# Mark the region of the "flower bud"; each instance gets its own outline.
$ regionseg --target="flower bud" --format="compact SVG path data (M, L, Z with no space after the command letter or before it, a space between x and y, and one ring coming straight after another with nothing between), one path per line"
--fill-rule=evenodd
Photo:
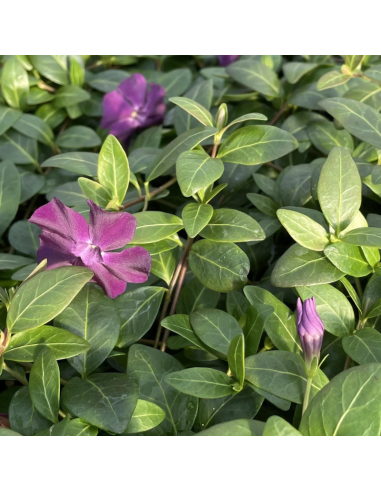
M300 298L298 298L297 305L297 329L299 337L301 341L304 357L306 364L307 372L311 369L312 363L315 357L317 363L319 359L324 333L324 326L316 310L316 306L314 297L311 298L307 299L303 304Z
M227 106L224 102L223 104L221 104L216 115L215 120L216 127L219 131L224 128L227 122L228 118L228 110Z

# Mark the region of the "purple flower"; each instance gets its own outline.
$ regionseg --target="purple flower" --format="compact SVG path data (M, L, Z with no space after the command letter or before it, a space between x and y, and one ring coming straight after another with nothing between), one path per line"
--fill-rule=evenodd
M227 66L234 62L238 59L240 55L217 55L218 61L219 59L219 64L223 67Z
M4 413L0 413L0 428L10 429L9 419L8 415Z
M324 326L316 310L316 306L314 297L307 299L303 304L300 298L298 298L297 305L297 331L302 345L304 357L307 364L310 368L312 362L315 356L319 361L320 354L324 333Z
M92 280L99 284L110 298L114 298L126 291L126 282L141 283L147 280L151 267L151 256L143 247L133 247L116 253L112 251L123 247L133 239L136 226L136 217L126 212L106 212L89 199L88 203L90 207L90 216L89 225L81 214L64 205L60 200L54 197L51 202L36 210L29 221L41 227L40 244L37 256L39 263L44 259L48 260L48 269L72 265L83 266L93 271L94 275Z
M105 95L103 99L103 115L101 123L102 128L109 129L109 132L120 139L127 139L137 129L145 128L162 122L165 111L164 96L165 98L165 90L161 85L153 83L148 83L143 75L137 73L124 80L117 89Z

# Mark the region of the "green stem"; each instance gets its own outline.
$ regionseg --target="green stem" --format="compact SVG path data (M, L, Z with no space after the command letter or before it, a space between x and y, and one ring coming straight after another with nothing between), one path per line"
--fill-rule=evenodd
M4 361L3 369L6 371L17 380L25 386L29 386L27 385L29 384L27 379L11 369L11 367L10 369Z
M362 299L363 293L362 287L360 282L359 278L355 277L355 283L358 295L359 295L360 300Z
M306 390L305 392L303 405L302 414L304 414L307 408L309 403L310 393L312 385L312 379L311 377L307 377L307 383Z

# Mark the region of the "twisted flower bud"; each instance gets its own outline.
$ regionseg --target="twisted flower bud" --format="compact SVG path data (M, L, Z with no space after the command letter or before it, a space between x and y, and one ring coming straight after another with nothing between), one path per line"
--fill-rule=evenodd
M314 297L307 299L303 304L300 298L298 298L297 305L297 331L302 345L304 357L308 371L310 368L315 357L318 364L324 333L324 326L316 310L316 306Z

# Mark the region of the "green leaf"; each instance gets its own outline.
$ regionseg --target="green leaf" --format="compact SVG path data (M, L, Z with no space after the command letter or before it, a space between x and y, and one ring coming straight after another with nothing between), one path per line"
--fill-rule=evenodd
M365 246L372 247L381 248L381 228L371 227L362 227L351 231L344 235L341 239L344 243L350 244L358 246Z
M182 212L182 218L184 225L184 227L189 237L192 238L196 237L204 228L209 222L213 214L213 207L207 204L189 203L184 208Z
M67 68L66 55L29 55L30 60L33 65L39 73L51 81L61 85L65 85L69 83Z
M167 101L174 96L179 96L185 92L188 88L190 84L192 79L192 75L191 71L187 68L181 68L170 71L164 74L159 78L158 83L164 87L166 94L166 101Z
M12 247L24 254L36 257L39 244L39 234L41 233L41 229L37 226L25 220L21 220L23 221L18 221L12 224L8 235L8 239Z
M263 436L285 436L287 437L292 436L301 436L303 435L290 424L282 418L278 416L274 415L267 420L264 431Z
M242 388L245 378L245 366L244 362L245 356L245 339L243 334L239 334L234 337L229 346L228 355L228 361L229 367L233 375L238 381Z
M247 193L247 197L254 206L261 212L271 217L277 217L278 206L274 200L270 198L260 194L252 193Z
M256 354L258 350L264 327L268 317L272 314L274 310L271 306L261 305L250 305L246 312L246 320L243 329L245 344L245 357Z
M272 273L271 278L273 285L280 287L292 287L314 285L332 283L343 277L345 274L338 269L320 252L309 250L297 244L293 244L287 251L278 261Z
M286 168L284 172L282 172L276 184L278 195L283 206L304 207L307 203L311 201L312 196L311 189L311 179L313 168L312 166L303 164L296 166L290 166ZM307 210L303 215L309 215Z
M297 292L303 301L312 297L315 298L317 312L323 322L325 329L337 337L341 338L353 332L355 325L355 316L351 305L345 296L337 289L330 285L318 285L309 287L298 287Z
M366 328L355 332L355 333L343 339L343 349L350 357L354 361L359 364L380 363L381 361L381 334L373 328Z
M0 236L3 234L13 220L17 212L20 198L21 188L20 175L13 163L9 161L5 161L1 163L0 170Z
M16 392L12 399L9 409L9 419L12 430L24 436L31 436L49 427L52 424L36 410L29 395L29 387L23 387Z
M5 437L12 436L20 436L22 435L16 432L10 429L4 428L0 428L0 437L7 436Z
M93 284L87 284L81 291L72 301L69 306L56 317L54 323L59 328L63 328L89 342L90 346L89 350L75 357L70 358L68 361L84 379L101 365L103 361L107 358L115 346L118 339L120 326L120 318L113 301L105 295L101 289Z
M36 116L38 116L48 124L53 129L59 126L66 118L67 114L65 110L56 108L53 104L45 104L39 107L36 112Z
M138 399L137 404L133 413L130 421L124 434L132 434L144 432L148 431L156 427L162 423L166 415L163 409L157 405L153 403L144 400Z
M262 288L254 286L247 286L244 290L244 294L255 308L259 318L255 323L262 324L271 340L278 349L293 352L298 352L302 350L297 334L295 318L289 308L272 294L268 291ZM254 355L253 353L248 355Z
M344 74L336 69L332 71L325 74L318 80L317 85L317 91L321 91L335 87L345 84L353 77L349 74Z
M364 75L370 78L379 82L381 81L381 64L376 64L371 67L364 72Z
M345 130L337 130L332 122L324 121L318 121L308 126L307 133L309 138L313 145L325 155L328 155L334 147L341 147L346 149L352 153L354 148L353 140L349 132Z
M317 63L292 62L291 62L283 64L283 68L284 74L288 83L293 84L297 83L303 76L312 71L319 66Z
M195 243L192 248L189 257L189 264L192 271L197 278L209 289L219 292L227 292L240 289L247 283L247 278L250 268L250 263L248 258L244 252L236 245L231 243L218 243L208 240L202 240Z
M344 276L340 281L344 286L353 301L358 309L360 313L362 312L361 303L356 291L350 282Z
M32 139L34 139L48 146L52 147L53 145L54 135L52 130L48 124L43 120L37 116L30 114L24 114L13 124L13 128L22 134Z
M9 128L11 128L16 121L21 117L23 113L20 111L11 108L6 106L0 106L0 135L1 135L6 132Z
M227 356L229 351L230 344L235 336L241 334L242 336L242 330L238 322L234 317L223 311L215 309L204 309L204 310L193 312L190 317L190 321L193 329L198 338L209 347L218 352Z
M76 149L98 147L101 143L100 139L96 132L92 129L86 126L74 125L69 128L59 135L56 140L56 144L60 147L65 148Z
M197 412L197 400L193 397L184 394L178 391L168 384L165 379L165 375L180 371L184 368L175 358L168 354L152 348L141 345L133 345L129 351L127 373L138 381L140 392L139 398L149 402L154 403L159 406L165 411L166 417L164 421L159 426L154 429L153 433L157 435L175 435L181 432L191 429Z
M29 92L29 94L27 100L27 104L30 105L39 105L48 102L52 101L54 98L54 94L51 93L38 87L32 87Z
M190 315L192 312L209 308L215 308L218 302L220 297L219 293L206 288L197 278L194 278L184 286L180 294L176 309L177 314L186 314Z
M348 151L339 147L335 147L330 153L321 171L318 187L318 193L320 205L324 215L328 221L338 234L349 226L359 209L361 204L361 179L356 166Z
M206 398L210 399L223 397L235 393L232 386L233 380L223 372L209 368L192 368L181 371L172 373L166 376L165 381L171 386L183 393L200 398Z
M59 88L55 94L53 105L59 108L66 108L80 103L86 101L90 99L90 94L86 91L80 87L76 85L69 85Z
M126 292L118 297L114 302L120 315L121 324L119 337L117 343L117 347L126 347L136 342L145 335L152 326L155 320L159 310L163 296L166 290L164 288L152 286L153 287L141 287L130 292Z
M97 182L86 178L81 177L78 179L78 183L85 197L93 201L98 205L103 208L107 208L108 204L109 204L112 198L109 192L101 185Z
M120 205L122 203L128 188L130 171L127 157L120 143L113 135L109 135L104 142L100 151L98 165L98 176L99 182L109 193L113 199L117 199Z
M269 351L249 357L245 360L246 378L251 384L276 396L295 403L301 404L303 401L307 380L304 362L300 355L289 352L279 351ZM311 392L313 398L329 381L320 369L313 380Z
M60 371L54 354L50 349L44 348L38 354L31 369L29 385L30 397L34 406L38 412L46 418L54 423L58 423L58 418L60 391Z
M151 273L152 273L161 279L165 281L168 286L170 285L173 275L177 265L178 255L177 249L172 249L155 255L151 255Z
M345 63L348 67L352 71L359 67L359 66L363 59L365 55L344 55Z
M0 253L0 270L14 270L21 267L26 265L30 265L34 261L33 259L11 254L4 253Z
M127 71L123 70L115 70L111 69L100 72L94 75L89 82L89 86L103 93L107 93L117 89L120 84L130 75Z
M46 323L59 314L67 306L83 287L93 276L93 272L83 267L63 267L43 272L38 275L19 288L12 301L11 306L8 312L7 321L8 329L17 332L40 326Z
M13 360L19 362L33 362L41 350L47 347L52 351L57 360L72 357L89 350L90 346L88 342L77 336L65 330L46 325L39 327L30 329L13 335L5 353L4 358L8 360ZM26 285L32 281L28 281Z
M264 428L264 423L259 421L242 419L237 419L239 420L235 420L215 425L205 430L198 433L197 436L262 436Z
M375 363L353 368L343 372L337 376L313 398L301 420L300 431L304 436L379 436L381 429L381 415L380 411L381 401L381 387L379 383L381 375L381 367L379 363Z
M97 175L98 161L98 154L86 152L67 152L52 157L43 162L41 166L43 168L50 168L50 167L63 169L77 174L91 177Z
M332 116L347 130L353 135L363 141L371 144L378 148L381 148L381 116L379 112L364 103L344 98L331 98L320 102L320 106L328 112Z
M218 136L220 139L227 129L236 124L242 123L246 121L257 120L263 121L267 121L268 118L264 115L260 113L249 113L235 119L229 124L220 130Z
M294 240L302 246L315 251L323 251L324 249L329 243L328 235L325 229L319 224L305 215L291 210L283 209L279 209L277 213L278 218Z
M217 133L217 129L208 127L197 127L186 132L180 135L162 150L155 160L150 173L147 177L147 181L151 181L165 173L175 164L179 156L184 152L192 149L202 142L204 140Z
M198 337L193 330L190 323L189 316L182 314L177 314L165 318L161 323L162 326L175 333L179 335L192 343L196 347L201 348L199 349L207 351L209 350L208 346L203 343Z
M46 195L46 199L49 201L55 197L62 201L65 205L70 207L75 206L87 206L86 200L86 196L82 192L81 188L77 181L71 181L56 187Z
M189 113L193 116L204 125L214 127L212 116L209 111L197 102L191 99L184 97L173 97L168 100L184 110Z
M372 268L367 261L360 247L340 242L336 242L325 247L324 253L334 265L346 274L356 277L360 277L367 276L372 270Z
M85 80L85 71L83 59L79 58L80 59L73 57L75 56L71 56L70 59L70 80L72 85L73 83L73 86L81 86L84 84Z
M143 244L156 242L166 238L174 234L184 227L181 219L174 215L162 212L141 212L133 215L137 218L137 225L133 239L129 244Z
M159 154L160 150L156 148L144 147L133 150L129 155L129 161L130 171L134 173L143 172L141 173L147 174L149 173L158 154Z
M260 241L265 239L266 237L261 227L255 220L245 213L232 209L217 209L214 212L212 217L206 227L202 229L200 235L204 238L218 242L237 242Z
M213 93L213 80L205 80L205 81L197 83L186 92L185 97L200 104L209 111L211 106ZM179 135L197 126L198 122L190 113L186 112L179 107L174 109L174 124L177 135Z
M48 429L37 433L38 436L69 436L73 437L82 436L97 436L98 432L97 428L85 422L80 419L69 420L69 417L67 417L57 424L53 425Z
M176 173L179 185L183 195L186 197L192 196L202 189L208 187L220 178L224 170L223 162L219 159L212 158L203 150L193 150L182 153L177 160L176 167Z
M281 157L291 152L297 148L298 144L297 140L290 133L273 126L261 125L259 126L247 126L233 132L220 147L217 157L222 159L228 162L246 165L256 165L265 163Z
M75 377L69 380L62 392L62 402L63 408L68 410L72 415L76 415L90 424L112 433L121 434L126 430L127 426L130 421L138 400L139 390L138 386L134 379L124 374L119 374L108 373L104 374L96 374L91 376L85 380Z
M227 74L236 81L249 88L267 96L279 97L280 93L280 82L275 72L260 62L251 60L242 60L229 65L226 69Z
M29 91L29 83L27 71L22 66L17 59L12 57L7 60L2 68L1 81L1 87L2 93L8 105L14 108L23 110L25 109Z

